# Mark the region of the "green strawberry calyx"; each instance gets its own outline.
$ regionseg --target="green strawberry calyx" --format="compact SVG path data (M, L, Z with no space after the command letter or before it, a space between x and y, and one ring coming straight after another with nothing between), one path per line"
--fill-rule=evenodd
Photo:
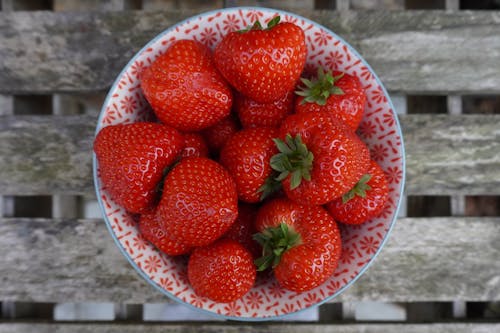
M258 271L263 271L270 267L275 268L280 263L282 255L287 251L293 247L301 244L301 237L293 228L289 227L286 223L282 222L279 226L266 228L263 232L259 233L253 235L253 239L257 241L262 247L262 256L254 261Z
M276 180L278 174L277 172L273 170L272 174L266 179L264 183L257 191L257 193L261 193L260 200L261 202L272 194L280 190L282 186L280 181Z
M284 141L278 138L273 139L278 149L279 153L271 157L270 162L271 168L277 172L278 176L274 179L279 182L290 176L290 189L295 189L300 185L303 178L307 181L311 180L311 173L314 158L313 154L308 150L307 146L303 143L300 135L298 135L294 138L289 134L287 134Z
M366 197L366 192L370 190L371 190L371 186L367 184L369 180L373 177L369 174L364 174L358 182L349 192L345 193L342 197L342 203L345 204L350 200L354 198L356 195L361 197L364 198Z
M343 77L344 73L340 73L338 76L333 76L331 72L325 72L320 66L318 69L317 77L310 80L305 78L301 78L301 82L305 85L298 88L300 89L294 92L298 95L304 97L300 104L311 103L316 103L321 106L325 105L328 98L332 95L342 95L344 94L343 90L339 87L334 84Z
M276 16L270 20L267 25L267 28L263 28L263 27L259 20L257 20L250 26L245 29L239 30L238 31L239 33L243 33L254 30L269 30L276 26L280 21L280 16Z

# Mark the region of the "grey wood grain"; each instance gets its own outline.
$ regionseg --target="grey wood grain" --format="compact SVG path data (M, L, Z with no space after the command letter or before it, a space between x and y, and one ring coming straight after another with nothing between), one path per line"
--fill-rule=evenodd
M406 192L411 195L496 195L500 193L500 115L400 115L404 135L407 158L407 179ZM93 195L92 160L92 143L95 129L96 115L77 115L75 116L5 116L0 118L0 193L7 195L63 194L68 195Z
M295 323L291 324L275 323L263 323L243 324L235 323L221 324L199 323L192 324L172 323L135 324L105 323L6 323L0 324L0 333L30 333L34 332L43 333L119 333L143 332L158 333L179 333L188 332L209 333L217 332L224 333L262 333L266 332L281 333L324 333L328 332L349 333L393 333L397 332L416 333L485 333L498 332L500 328L500 323L453 323L391 324L385 323L331 324L327 325Z
M93 135L97 118L92 116L7 116L0 118L0 177L8 177L0 180L0 191L4 194L20 195L39 194L87 194L92 192L92 166L91 160Z
M151 286L134 271L115 245L102 220L7 218L0 222L0 253L5 253L0 258L0 300L51 302L107 301L128 303L165 302L169 299ZM385 247L365 274L335 301L379 300L384 301L450 301L454 300L485 301L500 300L500 218L405 218L399 219Z
M322 24L334 31L353 45L373 67L389 90L410 93L444 93L459 94L500 92L500 14L496 11L350 11L343 12L303 10L294 7L295 12ZM53 92L76 92L103 90L107 89L121 69L137 51L158 33L183 19L200 12L191 10L167 11L84 12L77 13L27 12L0 13L0 93Z
M413 195L462 195L500 194L499 184L500 176L500 116L491 117L480 115L421 115L401 116L405 142L407 149L407 193Z

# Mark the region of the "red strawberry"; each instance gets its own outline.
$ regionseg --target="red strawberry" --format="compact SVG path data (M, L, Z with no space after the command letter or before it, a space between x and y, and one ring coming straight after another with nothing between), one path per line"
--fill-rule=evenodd
M276 180L282 180L284 191L289 198L299 203L314 205L321 205L340 197L354 186L369 167L370 155L368 148L350 128L325 112L295 114L287 117L280 128L280 140L275 140L280 152L271 159L271 167L280 173Z
M224 234L237 218L237 194L235 184L228 172L219 164L207 158L199 157L189 157L181 160L165 177L162 197L158 207L164 230L178 241L189 246L200 246L209 244Z
M150 212L144 213L140 216L139 225L139 229L143 236L155 246L160 250L165 253L172 256L184 254L188 253L190 251L190 247L178 242L163 230L159 216L154 210Z
M286 116L291 113L292 113L294 105L294 95L291 91L282 97L282 98L270 103L260 103L253 100L242 95L237 95L235 98L234 106L241 123L244 128L259 127L278 127Z
M367 172L355 186L348 192L339 198L327 204L326 207L333 217L340 222L351 224L360 224L380 215L384 208L388 198L388 185L385 174L378 164L373 159Z
M184 143L182 135L176 130L163 124L140 122L138 123L108 126L99 131L94 142L94 149L99 166L99 172L101 180L106 190L117 204L121 205L128 211L134 213L141 213L149 209L156 203L158 186L163 176L164 169L174 162L180 153Z
M241 128L232 113L230 115L222 120L216 124L204 130L203 133L205 140L209 147L211 152L215 154L218 154L229 138L237 132Z
M243 245L247 249L248 249L255 258L259 257L261 253L259 244L253 239L253 236L257 231L255 227L255 220L258 208L257 206L249 204L244 203L240 203L238 207L238 216L236 220L226 233L224 234L224 238L231 239L237 241Z
M202 135L198 133L184 133L184 139L185 143L184 148L181 154L181 157L191 157L189 156L198 157L208 157L209 152L208 151L208 147Z
M270 161L271 157L278 152L278 151L272 139L277 136L277 130L272 128L252 128L239 131L230 138L222 150L220 156L220 162L225 167L236 182L237 190L239 199L245 202L254 203L260 201L261 197L270 193L271 189L264 191L263 187L272 172Z
M195 131L213 125L230 113L232 102L232 92L216 69L209 49L202 44L193 40L180 40L175 42L146 69L142 76L141 86L146 97L160 121L183 131Z
M326 210L319 206L315 207L297 204L285 198L277 198L263 205L258 212L256 223L256 227L259 232L255 237L263 247L264 256L255 261L260 271L272 266L276 278L282 287L297 292L307 291L320 285L332 275L338 264L342 249L340 230L336 223Z
M354 130L356 130L363 117L366 99L365 92L358 78L347 73L335 72L333 75L329 72L325 73L319 67L317 77L311 80L305 79L301 79L305 86L300 88L296 93L301 96L296 99L296 104L295 109L297 113L321 111L326 111L330 113L335 117L343 121Z
M196 248L190 256L188 264L188 279L195 292L202 297L206 297L216 302L220 302L225 303L234 301L242 297L251 289L255 282L256 274L256 269L254 265L252 255L242 245L235 241L228 239L223 239L207 246Z
M268 103L280 99L288 92L294 90L296 84L304 67L307 52L304 33L301 28L290 22L279 23L279 15L269 22L267 29L262 29L258 21L249 30L229 32L215 48L214 59L217 67L227 81L241 93L257 102Z

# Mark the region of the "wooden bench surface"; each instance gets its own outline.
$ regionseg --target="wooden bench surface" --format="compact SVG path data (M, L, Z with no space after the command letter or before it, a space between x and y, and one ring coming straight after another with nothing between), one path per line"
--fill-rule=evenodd
M303 10L293 11L323 24L351 43L372 66L390 92L396 96L423 94L459 96L500 94L500 11L351 11ZM59 13L45 11L0 13L0 96L18 95L104 93L128 59L156 34L182 19L198 12L194 10L166 11L77 12ZM119 252L101 219L1 217L0 225L0 301L70 302L89 301L130 303L163 302L167 300L139 276ZM335 302L348 302L368 300L407 302L440 301L500 301L500 216L447 216L441 217L400 217L388 242L373 266ZM442 114L409 114L400 116L406 149L407 169L406 196L500 196L500 114L451 115L444 109ZM94 112L78 115L17 115L2 109L6 105L0 104L0 196L53 195L95 197L92 176L92 142L98 115ZM423 324L351 323L326 326L319 324L286 325L186 324L121 324L43 323L37 326L38 332L180 332L193 327L200 332L262 332L326 332L334 327L341 332L500 332L500 321L485 323L427 323ZM0 332L32 332L31 323L4 322L0 321Z
M150 286L134 271L113 242L102 220L54 219L34 219L8 218L0 226L0 253L10 253L0 260L2 271L1 297L24 301L109 301L127 303L138 303L167 301L166 297ZM335 301L381 300L386 301L452 301L458 299L473 301L500 300L500 263L497 259L500 253L500 218L483 217L479 218L437 218L403 218L399 219L388 242L375 262L363 276Z
M387 89L394 92L447 94L468 93L498 93L500 86L498 57L500 53L500 16L499 12L394 11L345 12L317 11L294 11L301 15L311 19L334 31L358 50L379 76ZM3 60L0 64L0 93L53 92L74 92L106 90L123 67L136 52L157 34L184 18L194 15L198 11L162 11L156 12L131 11L127 12L75 12L71 13L29 12L0 13L0 56Z
M406 192L411 195L440 195L467 194L471 195L486 194L491 195L500 194L500 115L420 115L400 115L407 159L407 173ZM31 195L36 194L70 194L93 195L92 160L92 144L98 115L82 115L78 116L1 116L0 129L1 151L0 169L2 173L0 184L3 194Z
M412 324L343 324L331 326L316 324L291 324L272 323L268 324L240 324L236 325L208 324L195 324L187 327L198 333L210 333L214 332L229 333L258 333L262 332L289 333L315 332L317 333L330 332L335 328L335 332L350 333L368 332L373 333L401 332L416 333L485 333L498 332L500 325L493 323L470 324L466 323ZM88 333L109 333L120 332L125 333L140 332L163 333L175 333L186 332L186 325L180 324L114 324L107 323L99 324L66 323L42 324L36 326L37 332L42 333L71 333L75 332ZM0 333L33 333L33 325L24 323L0 325Z

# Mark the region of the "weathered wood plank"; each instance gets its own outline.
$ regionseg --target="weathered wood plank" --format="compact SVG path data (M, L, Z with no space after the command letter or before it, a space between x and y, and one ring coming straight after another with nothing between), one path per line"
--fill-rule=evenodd
M499 194L500 167L500 117L496 116L490 118L479 115L428 115L412 115L402 116L403 134L407 150L407 193L413 195L462 195Z
M410 93L445 93L456 94L479 93L498 93L500 89L500 61L500 13L496 11L350 11L342 12L293 9L297 13L320 23L334 31L351 43L367 59L389 90ZM95 91L107 89L121 69L133 55L149 40L161 31L183 19L198 12L190 10L174 11L145 11L74 13L28 12L0 13L0 93L55 92Z
M0 258L0 300L65 302L94 301L137 303L167 301L166 297L139 277L117 249L102 220L46 219L9 218L0 222L0 253L5 253ZM336 301L380 300L385 301L450 301L454 300L487 301L500 300L500 218L403 218L398 221L386 246L368 271Z
M500 115L400 115L407 153L407 193L411 195L496 195L500 193ZM91 152L96 120L95 115L78 115L74 116L10 116L0 117L0 192L5 195L34 195L38 194L93 195L93 191Z
M465 322L455 323L437 323L407 324L401 323L389 324L385 323L333 324L328 325L295 323L291 324L276 323L228 324L190 323L180 324L176 323L134 324L104 323L7 323L0 324L0 333L31 333L35 331L39 333L72 333L76 332L85 333L126 333L139 332L162 333L179 333L186 332L211 333L215 332L226 333L318 333L334 332L343 333L393 333L397 332L416 333L488 333L500 331L500 323L469 323Z
M92 143L97 117L93 116L9 116L0 118L0 179L0 191L4 194L20 195L41 194L87 194L92 192Z

